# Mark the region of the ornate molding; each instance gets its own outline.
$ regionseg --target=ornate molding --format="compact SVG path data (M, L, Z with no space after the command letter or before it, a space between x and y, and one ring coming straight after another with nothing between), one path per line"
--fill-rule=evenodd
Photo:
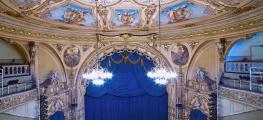
M224 87L220 87L219 92L219 96L221 96L232 100L241 102L245 104L247 104L260 109L263 109L263 94L260 94L256 93L243 90L233 89Z
M0 111L4 111L5 110L19 105L27 102L30 101L37 99L37 90L35 89L28 91L15 94L6 96L5 97L1 97L0 100Z
M161 38L164 42L181 41L190 40L195 41L203 39L207 39L216 38L224 36L225 37L229 37L235 35L241 35L245 33L247 34L263 30L263 15L260 15L253 18L251 18L247 20L238 22L234 24L230 24L223 26L216 26L208 28L198 28L198 32L196 29L192 28L192 30L190 30L183 32L174 32L167 31L166 35L162 35ZM51 32L54 30L46 31L47 32L37 30L29 29L20 26L8 24L4 22L0 23L0 33L3 37L12 38L10 37L24 40L39 41L48 42L46 41L54 42L58 43L59 41L64 42L69 42L84 43L86 44L91 42L95 42L95 35L88 35L86 34L84 35L80 33L79 35L75 34L70 34L66 32L64 33L66 34L62 34L59 32ZM136 39L132 39L129 41L141 41L137 39Z

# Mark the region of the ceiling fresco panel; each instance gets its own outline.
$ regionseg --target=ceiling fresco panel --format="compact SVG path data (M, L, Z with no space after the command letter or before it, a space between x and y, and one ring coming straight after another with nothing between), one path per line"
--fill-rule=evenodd
M66 4L68 5L58 7L50 11L49 10L49 14L47 18L47 19L52 20L69 24L75 24L83 26L95 26L95 17L93 15L93 10L89 8L85 8L77 6L78 5L70 4Z
M114 14L113 18L112 23L114 27L136 27L140 25L141 18L140 15L140 10L138 9L116 9L115 11L114 9Z
M177 4L175 4L168 6L162 8L160 18L161 16L161 24L168 24L172 23L185 21L191 19L198 18L211 15L211 12L206 8L198 4L192 2L186 1L184 1Z

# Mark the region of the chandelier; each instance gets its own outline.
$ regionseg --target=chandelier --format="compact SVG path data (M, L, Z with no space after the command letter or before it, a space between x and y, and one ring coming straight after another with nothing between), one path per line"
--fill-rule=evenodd
M106 80L111 79L113 75L113 74L100 66L98 58L98 46L99 41L98 26L98 20L96 20L96 28L97 26L96 33L96 41L97 39L96 46L96 62L95 67L92 68L87 70L87 72L82 75L83 78L87 80L89 80L95 85L100 86L104 84ZM96 0L96 10L97 8L97 3L98 1Z
M174 79L177 77L177 73L170 70L163 66L162 67L163 60L158 59L157 66L147 73L147 76L150 78L154 79L154 82L157 84L162 85L166 85L170 82L168 81ZM160 41L160 45L161 47L160 31L160 17L161 11L160 11L161 9L160 0L159 1L159 17L158 32L159 33L158 38ZM160 47L159 47L160 49L162 48Z

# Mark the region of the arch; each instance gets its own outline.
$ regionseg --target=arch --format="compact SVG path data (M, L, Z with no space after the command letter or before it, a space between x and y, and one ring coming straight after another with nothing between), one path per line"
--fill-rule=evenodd
M28 63L30 62L30 58L29 51L20 43L15 41L15 42L8 40L10 39L0 38L0 43L1 41L4 42L6 44L7 44L11 47L13 48L8 48L14 52L15 51L17 55L14 56L18 56L17 57L19 56L23 58L21 59L25 60L24 62ZM3 57L2 55L1 57Z
M81 76L82 74L85 70L87 66L90 67L94 65L95 63L94 58L96 58L96 57L100 58L109 53L115 50L119 50L126 49L135 50L135 49L139 51L140 52L144 53L150 57L154 60L156 61L158 59L163 58L164 60L164 65L168 67L169 69L174 70L171 63L169 62L168 58L167 58L160 52L154 48L153 47L145 46L134 43L126 47L122 44L112 44L108 46L104 46L98 50L99 51L94 50L87 56L77 72L77 75L75 79L74 85L77 85L78 81L79 78L80 80L82 76ZM99 56L96 56L97 54L98 53L98 55Z
M225 54L225 61L242 61L247 59L248 61L252 61L253 58L251 48L253 46L262 46L263 44L262 40L261 40L263 37L263 32L258 32L256 33L251 35L251 37L243 38L238 39L231 43L227 49L226 53ZM234 56L238 57L239 56L240 58L230 58L228 57L233 57L233 54L235 54ZM251 57L251 60L248 60L250 59L245 57ZM242 48L241 50L237 48ZM242 56L244 58L241 58ZM262 56L261 54L260 56Z
M203 49L204 49L211 44L215 43L213 42L215 41L204 41L204 42L200 44L190 59L186 70L186 80L189 80L190 74L189 76L190 71L193 67L194 66L194 62L197 58L199 54L200 55L202 53Z
M53 115L49 117L49 120L65 120L65 117L64 112L60 111L56 111Z
M61 58L54 48L52 47L48 44L41 43L40 45L39 43L39 51L42 47L44 51L50 54L51 54L51 56L55 58L55 60L59 63L62 70L61 72L64 72L62 74L64 79L68 82L67 78L67 74L64 63L63 62Z
M111 51L116 50L121 50L125 49L132 50L137 50L140 52L144 53L150 57L155 61L156 59L163 58L164 60L164 65L171 69L172 70L174 70L173 66L172 68L172 63L169 62L168 58L167 58L160 52L154 48L149 46L145 46L140 44L134 43L132 43L127 46L126 46L121 43L115 43L117 44L112 44L105 46L101 47L98 51L94 50L88 55L82 63L79 69L78 69L76 77L73 85L74 85L76 89L75 92L75 97L78 104L83 105L83 106L77 106L79 107L78 109L79 115L84 115L85 113L84 109L84 96L86 88L86 83L82 81L82 72L83 74L87 66L90 67L94 65L95 64L94 57L95 59L98 52L98 59L107 53L113 52ZM166 91L168 92L168 101L171 101L172 97L169 97L169 90ZM170 87L168 84L167 89L168 89ZM80 118L82 117L78 116L79 118L77 119L82 119ZM167 108L170 109L170 107Z
M207 120L207 117L201 110L197 109L192 109L190 115L189 116L189 120Z

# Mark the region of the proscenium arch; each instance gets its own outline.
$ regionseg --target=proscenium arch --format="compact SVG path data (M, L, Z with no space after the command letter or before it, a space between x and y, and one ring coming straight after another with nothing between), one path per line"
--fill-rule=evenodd
M104 46L97 50L93 50L85 59L83 63L81 64L80 69L76 72L78 73L76 77L75 84L77 88L78 86L79 80L83 79L82 78L82 74L86 71L84 70L88 67L94 66L92 65L96 64L95 62L96 56L99 59L105 55L109 53L114 51L115 50L122 50L126 49L131 50L138 50L138 51L147 55L153 59L154 60L156 60L158 58L163 58L164 60L164 65L170 69L173 70L175 69L172 67L172 63L170 63L168 59L160 52L156 49L152 47L148 46L144 46L136 43L132 44L130 44L127 46L124 45L120 43L118 44L113 44L106 46Z
M126 46L125 45L120 43L115 43L117 44L113 44L106 46L102 46L98 51L94 50L86 57L80 68L77 72L77 76L76 76L74 85L76 89L75 93L76 92L77 92L75 98L77 98L77 101L80 105L78 109L79 109L79 112L82 111L82 113L78 113L83 115L83 112L85 112L84 107L84 95L85 94L81 93L82 88L84 93L86 92L86 82L83 87L83 85L81 85L82 79L83 81L82 75L85 71L87 67L90 67L97 63L93 60L95 60L97 56L95 55L99 54L99 58L102 57L108 53L112 52L115 50L122 50L126 49L131 50L137 50L147 55L153 59L154 60L156 60L156 58L162 58L165 60L163 61L165 66L172 70L176 70L172 67L172 63L169 62L168 58L164 57L166 56L164 55L156 49L147 45L148 46L144 46L140 44L134 43L132 45L132 43ZM171 99L169 91L169 86L168 84L166 91L167 89L168 97L168 102L172 100ZM172 84L176 83L174 79ZM82 120L84 118L78 118ZM169 114L168 112L168 118L169 116L170 112ZM171 109L169 106L168 109ZM86 116L81 116L84 117ZM81 106L82 104L83 106ZM103 56L100 56L101 55Z

